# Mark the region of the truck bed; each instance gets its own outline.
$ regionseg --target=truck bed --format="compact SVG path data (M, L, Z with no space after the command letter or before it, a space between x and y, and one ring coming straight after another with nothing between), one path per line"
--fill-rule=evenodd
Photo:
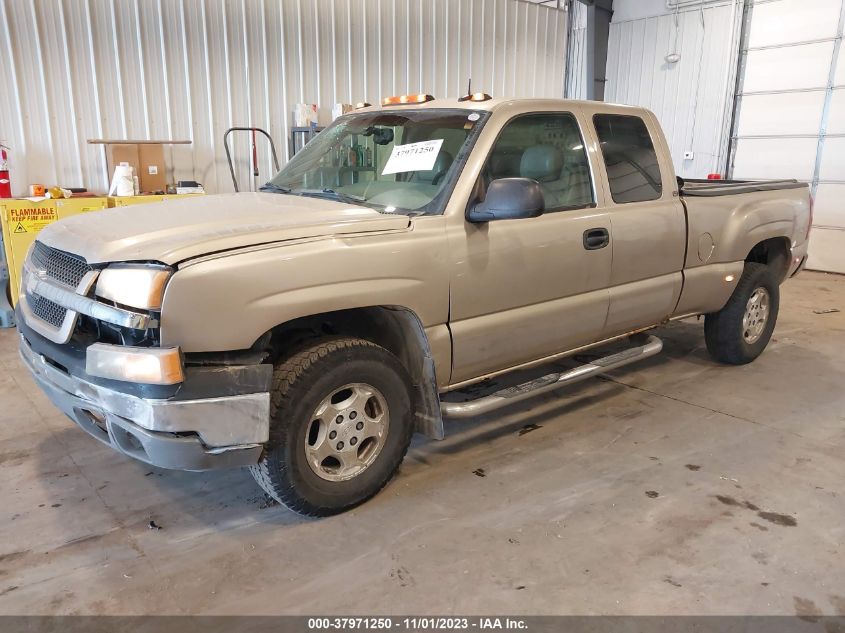
M796 180L771 180L761 181L739 180L715 180L685 179L678 177L680 195L686 197L714 197L764 191L806 188L807 183Z

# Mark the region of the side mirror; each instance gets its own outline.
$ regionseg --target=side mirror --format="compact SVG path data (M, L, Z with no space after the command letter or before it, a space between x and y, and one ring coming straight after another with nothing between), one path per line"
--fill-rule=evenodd
M528 178L503 178L492 181L488 187L485 199L472 207L467 214L467 221L474 223L482 223L494 220L532 218L543 214L545 207L544 198L540 184L535 180Z

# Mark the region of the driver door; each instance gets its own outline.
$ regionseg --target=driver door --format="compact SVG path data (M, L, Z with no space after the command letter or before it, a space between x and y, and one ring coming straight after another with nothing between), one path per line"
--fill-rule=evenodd
M486 223L452 223L449 230L450 251L453 255L450 295L450 325L453 341L453 385L600 340L607 317L611 271L610 222L606 211L598 207L589 158L577 119L569 112L545 112L514 117L503 129L492 148L477 188L481 191L494 179L510 177L529 177L541 183L546 209L543 215L535 218L490 221Z

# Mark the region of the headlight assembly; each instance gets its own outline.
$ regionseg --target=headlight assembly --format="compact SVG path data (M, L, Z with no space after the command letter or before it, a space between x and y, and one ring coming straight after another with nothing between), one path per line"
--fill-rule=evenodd
M95 292L98 297L120 304L134 308L157 311L161 309L165 286L172 272L169 268L158 265L140 265L119 264L109 266L100 273L98 278Z

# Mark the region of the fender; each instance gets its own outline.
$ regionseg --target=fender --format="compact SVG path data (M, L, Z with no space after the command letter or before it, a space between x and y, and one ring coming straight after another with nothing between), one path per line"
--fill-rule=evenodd
M371 306L402 306L414 313L424 329L444 324L448 321L449 283L444 219L441 215L414 219L412 230L406 232L330 237L320 240L228 253L183 263L169 281L162 304L161 339L162 346L180 346L184 352L215 352L247 349L263 334L280 324L311 315Z

